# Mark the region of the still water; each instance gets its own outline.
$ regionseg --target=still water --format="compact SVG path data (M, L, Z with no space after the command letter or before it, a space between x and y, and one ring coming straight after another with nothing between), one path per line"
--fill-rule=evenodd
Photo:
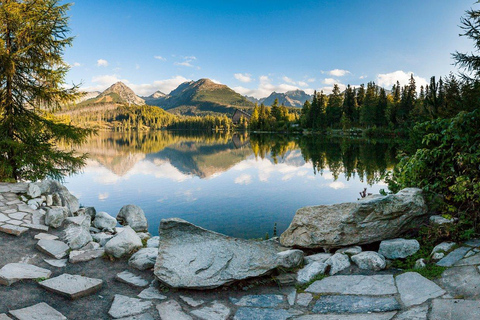
M268 232L271 237L276 222L278 235L288 227L297 209L306 206L344 202L358 200L360 191L367 187L367 192L378 193L380 189L386 189L382 176L394 166L397 147L396 143L321 137L223 134L200 135L162 131L145 133L126 133L100 132L98 136L92 137L79 151L89 153L89 159L82 173L66 178L66 185L84 206L93 206L99 211L105 211L115 217L123 205L136 204L143 209L149 222L149 232L157 236L160 219L178 217L210 230L241 238L262 238Z

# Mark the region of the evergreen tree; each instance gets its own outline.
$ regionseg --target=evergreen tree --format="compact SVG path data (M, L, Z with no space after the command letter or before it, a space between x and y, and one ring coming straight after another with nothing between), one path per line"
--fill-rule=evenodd
M256 103L250 119L250 123L249 126L250 130L257 130L259 125L259 111L258 104Z
M271 115L275 122L276 121L280 121L281 119L281 113L280 108L278 104L279 104L278 98L277 97L274 101L274 102L271 107Z
M378 97L375 112L375 125L378 127L384 126L388 123L387 122L386 114L388 106L388 100L386 92L384 88L381 88Z
M463 31L461 35L473 40L475 51L470 53L461 53L457 51L452 55L455 61L455 65L465 70L461 75L463 79L469 82L480 80L480 56L478 55L480 50L480 10L471 9L466 11L466 15L461 18L461 27Z
M78 98L77 87L64 89L64 78L70 67L62 59L65 48L71 45L73 38L68 36L69 31L67 14L70 4L61 5L59 0L3 0L0 5L0 179L16 180L21 179L35 180L47 177L58 179L79 169L84 164L85 156L76 156L73 150L62 151L57 146L59 142L67 142L74 145L83 142L91 131L77 128L58 122L49 112L60 109L61 106Z
M377 113L376 115L377 101L377 88L374 82L369 82L367 85L367 90L365 96L363 108L361 110L361 115L360 120L363 125L368 127L376 124L376 119Z
M353 124L355 121L355 114L357 107L357 105L355 91L349 84L345 90L345 94L343 104L343 110L342 110L345 115L345 116L349 121L350 124Z
M300 118L300 126L303 128L308 128L308 119L310 112L311 107L311 103L307 100L306 100L302 108Z
M315 130L320 131L325 129L327 124L326 121L326 110L327 98L325 94L324 94L322 90L321 92L318 96L316 104L315 116L313 119L313 127L311 127Z
M334 85L332 93L329 97L326 110L327 125L330 127L335 127L339 125L342 114L343 97L341 94L339 86L335 83Z

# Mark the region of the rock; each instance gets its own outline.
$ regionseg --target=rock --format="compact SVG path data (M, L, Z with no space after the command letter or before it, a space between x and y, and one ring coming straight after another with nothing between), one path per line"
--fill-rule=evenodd
M40 196L41 194L41 189L34 183L29 183L27 192L27 196L31 197L32 198L36 198Z
M93 240L88 228L85 224L83 225L78 225L72 223L72 224L68 225L64 232L65 233L64 238L71 249L75 250L79 249L83 247Z
M213 301L212 305L191 311L192 314L199 318L203 320L227 320L231 312L231 311L228 307L221 303L217 301Z
M14 310L9 311L9 313L19 320L64 320L68 319L59 312L47 304L43 302L32 306L25 308Z
M101 248L100 244L92 241L90 242L80 249L81 251L96 250Z
M69 259L43 259L46 263L52 266L59 268L65 267L68 260Z
M354 247L350 247L342 248L337 250L336 253L343 253L349 255L349 256L356 255L362 252L362 248L359 246L352 246Z
M324 274L328 266L326 263L318 262L312 262L300 270L298 271L297 278L297 282L301 284L309 283L310 281L314 279L317 275Z
M69 256L69 262L72 263L76 263L89 261L103 256L105 253L105 249L103 248L98 248L100 249L82 250L74 250L70 251Z
M156 248L142 248L134 254L132 256L127 263L131 266L139 270L146 270L154 267L158 253L158 249Z
M246 307L242 307L237 310L233 319L236 320L253 320L251 319L260 320L283 320L290 319L295 316L302 314L303 313L297 310L273 309L269 309Z
M297 304L298 305L304 307L308 307L308 306L313 299L313 298L312 294L308 293L299 293L296 300Z
M113 228L117 225L117 221L116 219L105 212L98 212L95 217L94 221L93 222L93 226L101 230L113 230Z
M340 253L336 253L326 261L326 264L330 266L330 275L334 275L339 272L350 267L351 265L349 258L347 255Z
M152 287L149 287L145 289L138 294L138 297L142 299L149 299L163 300L168 298L160 293L156 288Z
M156 307L162 320L193 320L193 318L184 312L183 312L182 308L178 302L174 300L170 300L157 305Z
M418 241L413 239L414 240L408 240L400 238L398 239L386 240L381 242L378 253L382 255L388 259L392 259L405 258L414 254L420 249L420 245Z
M448 219L447 219L439 215L434 215L429 218L430 224L436 225L451 224L455 223L458 220L454 218Z
M473 247L480 247L480 239L472 239L467 241L463 244Z
M360 296L338 295L333 296L321 296L314 305L312 312L317 313L359 313L382 312L400 310L401 307L394 297L376 297Z
M68 245L61 241L55 240L48 240L42 239L37 242L36 248L45 253L57 259L61 259L66 256L69 249L70 249Z
M398 314L395 320L427 320L428 306L429 305L421 305L423 306L419 306L413 307L409 309ZM441 319L439 318L432 318L435 319Z
M159 280L172 287L181 288L214 288L234 281L263 275L278 267L290 268L298 266L303 260L303 252L299 250L290 250L286 253L278 253L283 249L274 242L270 241L258 241L237 239L203 229L180 219L167 219L161 221L159 232L161 241L155 266L154 273Z
M45 220L45 224L50 227L57 228L61 226L68 214L67 210L63 207L49 207L51 208L46 208Z
M84 208L85 212L85 216L86 215L90 216L92 221L95 219L96 215L96 209L93 207L86 207Z
M134 298L130 298L122 295L116 294L108 314L112 317L116 319L126 317L138 315L143 313L147 310L152 306L152 301L143 301L139 299Z
M28 231L29 229L27 228L11 224L2 224L4 225L0 225L0 232L1 232L17 236L19 236Z
M151 236L151 234L147 232L137 232L137 234L140 238L143 241L147 241Z
M467 253L464 258L454 264L454 266L463 266L476 265L480 265L480 253L474 254L473 256L469 256L468 253ZM472 252L471 250L469 253Z
M148 313L146 313L142 314L128 317L124 317L117 320L154 320L153 316L152 315Z
M103 284L103 280L99 279L84 277L85 276L66 274L61 275L44 281L38 282L40 286L48 290L59 294L67 297L72 300L92 294L100 290Z
M60 206L65 207L68 211L68 216L72 216L76 212L79 210L79 204L78 199L69 192L67 188L60 183L56 181L50 180L46 180L35 183L41 190L42 194L52 194L52 203L56 206Z
M435 252L437 253L433 253L432 256L432 260L437 260L435 261L443 259L445 256L445 254L441 252Z
M180 299L185 302L185 303L191 307L197 307L203 304L204 304L204 300L200 300L191 298L191 297L179 295Z
M446 256L436 263L438 266L449 267L453 266L455 263L462 259L465 255L471 248L469 247L460 247L451 252Z
M52 273L50 270L38 267L37 266L25 263L10 263L3 266L0 270L0 284L8 286L18 281L25 280L31 280L41 278L49 278Z
M398 194L366 199L355 202L302 208L297 211L293 220L289 227L280 237L281 244L288 247L318 248L329 247L339 247L366 244L398 236L417 224L427 213L427 206L420 189L409 188L401 190Z
M123 232L115 236L105 244L105 249L106 253L116 258L120 258L131 253L133 251L139 249L143 247L143 245L140 239L133 229L132 230L128 225Z
M113 235L104 233L102 232L103 233L91 234L91 235L94 241L99 243L102 247L111 239L114 237Z
M438 284L442 286L451 296L461 296L467 299L476 299L480 298L480 275L475 266L468 266L464 267L455 267L444 271L441 278L438 280Z
M456 244L455 242L442 242L434 247L431 254L432 255L435 253L446 253L450 251Z
M316 254L307 256L304 257L304 263L307 264L314 262L320 262L324 263L333 255L330 253L320 253Z
M441 296L447 292L433 282L425 278L419 274L415 272L406 272L408 273L401 274L396 277L396 282L401 299L404 305L408 307L421 304L429 299L434 298Z
M115 279L119 281L133 286L140 287L144 287L148 286L149 282L141 277L134 274L126 270L116 275Z
M284 302L284 297L281 295L267 294L262 295L248 295L243 297L239 299L231 297L230 299L232 303L238 306L257 307L267 308L276 307L280 305Z
M57 240L58 238L57 236L45 233L40 233L36 235L35 234L34 239L42 240L40 239L53 240Z
M378 313L356 314L344 314L340 315L334 314L326 314L306 315L295 318L295 320L391 320L395 316L396 312L388 312L386 313Z
M376 271L385 269L386 265L386 262L384 257L376 252L370 251L367 251L351 256L352 261L361 269L371 270Z
M120 210L118 214L116 219L120 224L125 226L127 225L137 232L148 231L148 223L144 213L142 209L135 205L124 205Z
M51 194L48 194L46 197L46 205L48 206L52 206L53 204L53 198Z
M147 240L147 247L150 248L157 248L159 247L159 243L160 239L158 236L154 236L156 237L153 237Z
M0 320L13 320L5 314L6 313L1 313L0 316Z
M355 275L339 275L337 276L328 277L322 280L317 281L310 285L305 291L310 293L323 294L367 295L373 296L376 295L388 295L398 293L394 283L394 279L392 275L375 275L371 276Z
M414 267L414 269L421 269L426 267L426 263L425 259L421 258L417 260L416 261Z
M290 306L292 306L296 303L295 302L297 296L297 292L296 288L292 288L287 295L287 301Z
M480 319L480 301L476 300L445 299L434 299L432 303L432 309L430 315L430 319L453 320L467 320Z
M68 224L73 224L77 226L82 226L86 229L89 230L91 223L91 219L89 216L81 215L79 216L71 217L67 217L64 221Z

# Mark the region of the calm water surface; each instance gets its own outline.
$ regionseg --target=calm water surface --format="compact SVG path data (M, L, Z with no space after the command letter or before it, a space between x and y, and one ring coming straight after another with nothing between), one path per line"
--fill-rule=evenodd
M208 229L236 237L249 238L264 237L267 231L271 237L276 222L279 235L288 227L297 209L306 206L353 201L359 198L359 192L366 188L370 192L377 193L386 186L382 179L383 174L393 167L396 153L396 143L391 143L360 140L297 136L292 137L263 135L195 135L176 132L126 133L100 132L98 136L92 138L80 151L89 153L90 157L83 173L67 178L66 184L70 191L78 197L82 205L91 206L115 216L124 204L137 204L144 210L149 222L149 232L157 236L160 219L178 217Z

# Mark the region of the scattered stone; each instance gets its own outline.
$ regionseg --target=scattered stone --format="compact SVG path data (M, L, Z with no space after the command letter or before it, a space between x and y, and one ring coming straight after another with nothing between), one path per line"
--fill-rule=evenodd
M122 295L116 294L108 314L112 317L116 319L124 317L129 317L142 314L152 306L152 301L143 301L139 299L127 297Z
M298 271L297 276L297 282L301 284L309 283L312 280L318 275L320 274L324 274L328 266L326 263L318 262L312 262L314 263L307 264L305 267Z
M480 247L480 239L472 239L467 241L463 244L473 247Z
M387 240L380 242L379 254L383 255L385 258L392 259L405 258L414 254L420 249L420 245L418 241L413 239L414 240L408 240L399 238L397 239Z
M159 236L154 236L147 240L147 247L150 248L157 248L159 247L159 243L160 239Z
M297 274L292 272L288 273L283 273L279 275L274 277L276 283L277 283L280 285L292 285L297 283Z
M351 246L353 247L348 247L339 249L334 253L343 253L349 255L356 255L362 252L362 248L359 246Z
M432 255L432 260L438 261L439 260L443 259L445 256L446 255L442 252L437 252Z
M314 262L320 262L324 263L333 255L330 253L320 253L316 254L304 257L304 263L307 264Z
M284 302L284 298L282 295L268 294L262 295L248 295L243 297L239 299L230 297L231 302L238 306L251 307L258 307L267 308L276 307L280 305Z
M349 314L351 315L345 314L341 315L333 314L328 314L306 315L295 318L295 320L391 320L395 316L396 312L389 312L387 313L379 313L357 314Z
M69 259L58 259L60 260L54 259L43 259L46 263L52 266L59 268L65 267L68 260Z
M147 232L138 232L137 230L137 235L139 236L142 241L147 241L151 238L151 234Z
M65 219L68 215L68 212L66 208L56 206L58 207L50 207L46 208L45 220L45 224L54 228L56 228L60 227Z
M40 286L48 290L65 296L73 300L82 297L92 294L100 290L103 284L103 280L99 279L84 277L85 276L66 274L61 275L51 279L39 282Z
M40 239L51 240L57 240L58 238L57 236L45 233L40 233L36 235L35 234L34 239L42 240Z
M90 242L80 249L81 250L83 251L92 250L100 249L101 247L99 243L91 241L92 242Z
M430 315L430 319L455 320L465 320L480 319L480 301L476 300L443 299L434 299L432 303L432 309Z
M465 255L471 248L469 247L460 247L451 252L446 256L436 263L438 266L449 267L453 266L455 263L462 259Z
M325 278L325 279L317 281L310 285L305 291L312 293L319 293L323 294L327 293L332 294L372 295L382 295L397 294L397 289L395 286L393 275L374 275L370 276L356 275L340 275Z
M191 311L192 314L199 318L203 320L227 320L231 312L231 311L228 307L221 303L217 301L214 301L211 306L205 307L195 310Z
M314 305L312 312L317 313L356 313L379 312L385 312L398 310L402 309L400 305L394 297L377 297L336 295L334 296L321 296Z
M53 198L51 194L48 194L46 197L46 205L50 207L51 206L53 205Z
M158 249L156 248L142 248L134 254L132 256L127 263L131 266L139 270L145 270L153 268L155 264L158 253Z
M43 231L49 232L49 227L44 225L36 224L26 223L21 224L22 227L25 227L32 230Z
M38 185L37 185L34 183L29 183L27 192L27 196L31 197L32 198L36 198L40 196L42 192Z
M117 216L116 220L122 225L128 225L137 232L148 231L148 223L144 213L142 209L135 205L124 205L120 210Z
M95 219L96 213L96 209L93 207L85 207L84 210L85 215L87 215L91 217L91 221L93 221Z
M127 271L124 271L116 275L115 279L119 281L133 286L140 287L144 287L148 286L149 282L141 277Z
M28 214L24 212L17 212L15 213L9 214L9 216L11 219L20 220L24 219L24 217Z
M345 254L339 253L335 253L334 255L329 258L326 262L326 264L330 266L330 275L334 275L337 273L350 267L351 265L349 257Z
M456 220L455 218L447 219L443 217L440 215L434 215L430 217L430 224L439 225L447 224L451 224L456 222Z
M64 320L68 319L59 312L47 304L43 302L26 308L14 310L9 311L9 313L19 320Z
M443 272L442 277L438 281L439 285L440 285L452 296L462 296L468 299L476 299L480 298L480 275L477 270L474 266L468 266L464 267L459 267L451 268Z
M421 269L426 267L426 263L425 259L421 258L417 260L416 261L414 267L414 269Z
M103 247L108 241L114 237L113 235L104 233L95 233L97 234L92 234L92 236L93 240L97 242Z
M401 299L404 305L408 307L421 304L429 299L434 298L441 296L447 292L441 288L433 282L425 278L419 274L415 272L406 272L408 273L401 274L396 277L396 282Z
M298 305L303 307L307 307L309 305L313 298L312 294L308 293L299 293L296 300Z
M180 299L182 300L188 305L195 308L196 307L200 306L200 305L204 304L204 300L194 299L190 297L186 296L179 295Z
M282 248L276 243L272 241L258 241L238 239L230 237L198 227L183 220L174 218L162 220L159 229L159 234L161 241L155 266L154 273L159 280L172 287L179 288L214 288L234 281L263 275L278 267L290 268L298 266L303 260L303 252L299 250L288 250L288 252L281 253Z
M18 281L25 280L31 280L41 278L49 278L52 273L50 270L38 267L37 266L25 263L10 263L3 266L0 270L0 284L8 286Z
M386 262L384 257L376 252L370 251L366 251L355 255L351 256L351 260L361 269L364 269L376 271L381 270L386 268Z
M105 253L105 249L103 248L98 248L100 249L84 250L77 250L79 251L74 250L70 251L69 256L69 262L72 263L76 263L89 261L103 256Z
M0 313L0 320L12 320L11 318L6 315L7 314L2 313L1 315Z
M251 319L260 320L284 320L289 319L295 316L302 314L302 312L296 310L276 309L250 308L252 307L242 307L237 310L233 319L236 320L253 320Z
M152 314L145 313L143 314L142 314L134 316L126 317L118 319L119 320L154 320L153 316L150 315Z
M419 306L413 307L409 309L398 314L395 320L427 320L428 306L429 305L421 305L423 306ZM431 318L434 319L438 319L436 318Z
M0 225L0 232L1 232L17 236L19 236L29 230L28 228L23 227L15 225L9 224L2 224L4 225Z
M367 244L398 236L420 221L427 213L427 207L421 189L409 188L390 195L364 199L356 202L302 208L297 211L290 226L280 237L280 241L284 246L291 247L318 248Z
M148 287L142 291L138 295L139 298L144 299L153 300L151 299L162 300L167 299L167 297L161 294L160 293L157 288L152 287Z
M431 254L433 255L434 253L443 252L448 252L457 244L454 242L442 242L434 247Z
M170 301L167 301L157 305L156 307L162 320L193 320L193 318L184 312L183 311L181 306L177 301L173 300L168 300Z
M116 258L120 258L124 256L129 254L135 250L142 248L143 246L141 239L140 239L133 229L127 226L123 232L118 234L115 236L105 244L105 249L106 253ZM96 215L98 217L100 213Z
M292 306L296 303L295 302L297 295L297 291L294 287L287 295L287 301L290 306Z
M117 221L116 219L105 212L98 212L95 217L93 221L93 226L101 230L111 230L117 225Z
M94 227L90 227L89 230L91 233L100 233L101 231L101 230Z
M91 235L87 226L83 225L78 225L71 223L73 224L68 225L64 232L65 234L64 238L67 242L70 248L74 250L80 249L86 245L93 240Z
M468 258L466 254L464 258L454 264L454 266L463 266L476 265L480 265L480 253L474 254L476 253L472 253L475 255L469 257Z
M78 226L82 226L86 227L87 231L89 229L91 224L91 220L90 216L82 215L78 216L72 217L67 217L65 220L66 223L73 224Z
M57 240L50 240L42 239L37 242L36 248L40 250L40 251L49 255L57 259L61 259L67 255L67 253L70 249L68 245L61 241Z

